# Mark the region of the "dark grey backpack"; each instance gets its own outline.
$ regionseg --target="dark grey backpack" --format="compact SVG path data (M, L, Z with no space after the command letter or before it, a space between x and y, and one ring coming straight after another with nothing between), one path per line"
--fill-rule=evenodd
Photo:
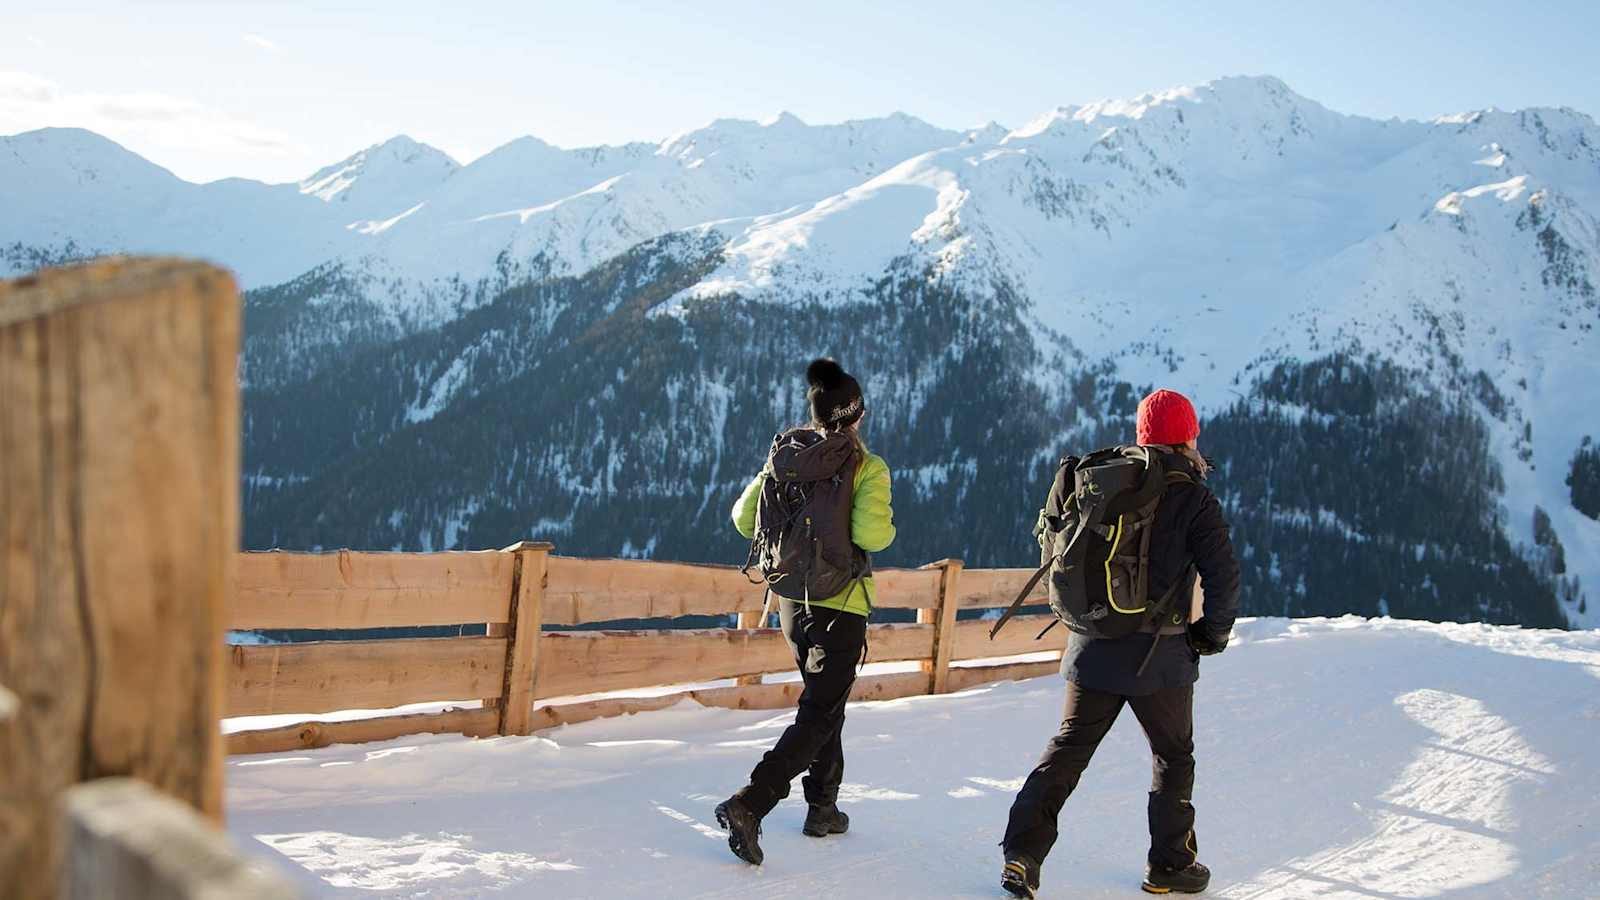
M783 598L805 601L833 597L870 572L870 557L851 541L850 525L855 475L863 454L851 435L798 428L776 435L769 453L757 507L755 534L742 572L748 576L752 567L757 568L769 589Z
M1181 588L1192 585L1192 567L1159 598L1149 597L1149 548L1157 509L1170 484L1194 481L1186 472L1166 469L1162 453L1143 446L1132 445L1102 449L1082 458L1064 457L1033 531L1041 549L1041 567L992 630L991 637L1001 628L1044 576L1048 575L1048 601L1058 620L1074 632L1096 638L1124 637L1159 619L1178 618L1177 625L1188 619L1172 608Z

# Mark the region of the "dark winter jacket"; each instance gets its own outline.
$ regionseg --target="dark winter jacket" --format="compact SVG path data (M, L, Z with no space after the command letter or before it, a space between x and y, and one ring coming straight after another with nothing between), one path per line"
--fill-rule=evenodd
M1196 480L1192 483L1175 483L1168 488L1158 508L1150 546L1149 597L1160 598L1179 578L1184 578L1191 561L1198 571L1204 596L1203 615L1196 627L1217 638L1228 637L1238 613L1240 575L1230 539L1230 529L1219 502L1191 461L1178 452L1163 452L1167 469L1182 469ZM1183 634L1162 636L1142 676L1135 675L1157 636L1149 633L1137 633L1119 639L1097 639L1071 634L1062 662L1062 675L1081 687L1131 696L1149 694L1166 687L1183 687L1198 679L1198 659ZM1180 585L1179 597L1188 597L1188 591Z

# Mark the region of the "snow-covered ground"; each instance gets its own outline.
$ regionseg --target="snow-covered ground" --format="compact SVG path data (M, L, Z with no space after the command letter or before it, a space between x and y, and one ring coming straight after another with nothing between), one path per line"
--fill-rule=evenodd
M1058 721L1060 680L1047 677L945 695L852 705L846 729L848 835L818 841L798 833L805 808L797 792L765 821L766 865L752 869L730 856L711 813L791 719L793 713L679 708L555 729L531 737L475 740L441 735L230 760L227 771L228 829L244 844L287 865L315 896L478 897L997 897L998 842L1010 799ZM1215 874L1210 895L1229 898L1600 897L1600 631L1554 632L1348 618L1333 620L1243 620L1228 654L1206 661L1197 696L1199 844ZM1130 714L1112 732L1062 815L1062 838L1043 870L1045 897L1135 897L1144 853L1148 751Z

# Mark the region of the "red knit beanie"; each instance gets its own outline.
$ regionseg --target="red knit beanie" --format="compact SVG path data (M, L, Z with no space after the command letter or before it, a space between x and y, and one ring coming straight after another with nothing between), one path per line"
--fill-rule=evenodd
M1137 412L1137 443L1141 445L1180 445L1198 437L1200 430L1196 413L1190 401L1181 394L1171 390L1161 389L1153 392L1140 401Z

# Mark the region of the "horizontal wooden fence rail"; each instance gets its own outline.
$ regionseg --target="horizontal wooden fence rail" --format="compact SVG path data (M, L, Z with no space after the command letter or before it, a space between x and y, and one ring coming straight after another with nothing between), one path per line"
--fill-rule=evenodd
M230 648L227 716L273 715L293 712L318 713L346 709L379 709L435 700L500 695L508 640L499 637L320 642L235 646Z
M481 699L482 707L334 722L310 721L234 733L228 737L229 753L258 753L385 739L416 733L526 734L539 728L693 701L710 706L774 709L795 703L799 682L761 683L762 674L792 671L793 659L781 633L760 621L766 592L730 566L554 556L550 544L525 542L499 551L428 553L333 552L240 554L236 598L226 620L229 629L354 629L482 623L486 636L235 645L227 653L227 716L323 714L344 709L386 709L420 703ZM920 670L859 677L852 696L857 699L884 699L957 690L989 681L1036 676L1055 669L1054 660L978 665L955 663L1062 649L1066 630L1058 627L1036 641L1050 615L1021 615L991 642L988 621L956 619L958 610L1006 606L1032 575L1031 569L965 569L960 560L943 560L919 568L876 571L877 607L916 609L916 623L870 625L867 662L918 661ZM739 628L547 631L546 627L690 615L736 615ZM732 680L734 684L648 697L607 697L584 699L584 695Z
M422 553L368 553L343 550L331 553L246 552L238 555L238 590L228 627L240 630L275 629L352 629L496 622L506 620L515 561L514 554L503 551Z
M765 601L764 587L751 581L735 567L664 562L574 558L551 556L544 600L544 624L573 625L622 619L759 613ZM918 608L937 604L938 571L890 569L874 572L879 607Z

